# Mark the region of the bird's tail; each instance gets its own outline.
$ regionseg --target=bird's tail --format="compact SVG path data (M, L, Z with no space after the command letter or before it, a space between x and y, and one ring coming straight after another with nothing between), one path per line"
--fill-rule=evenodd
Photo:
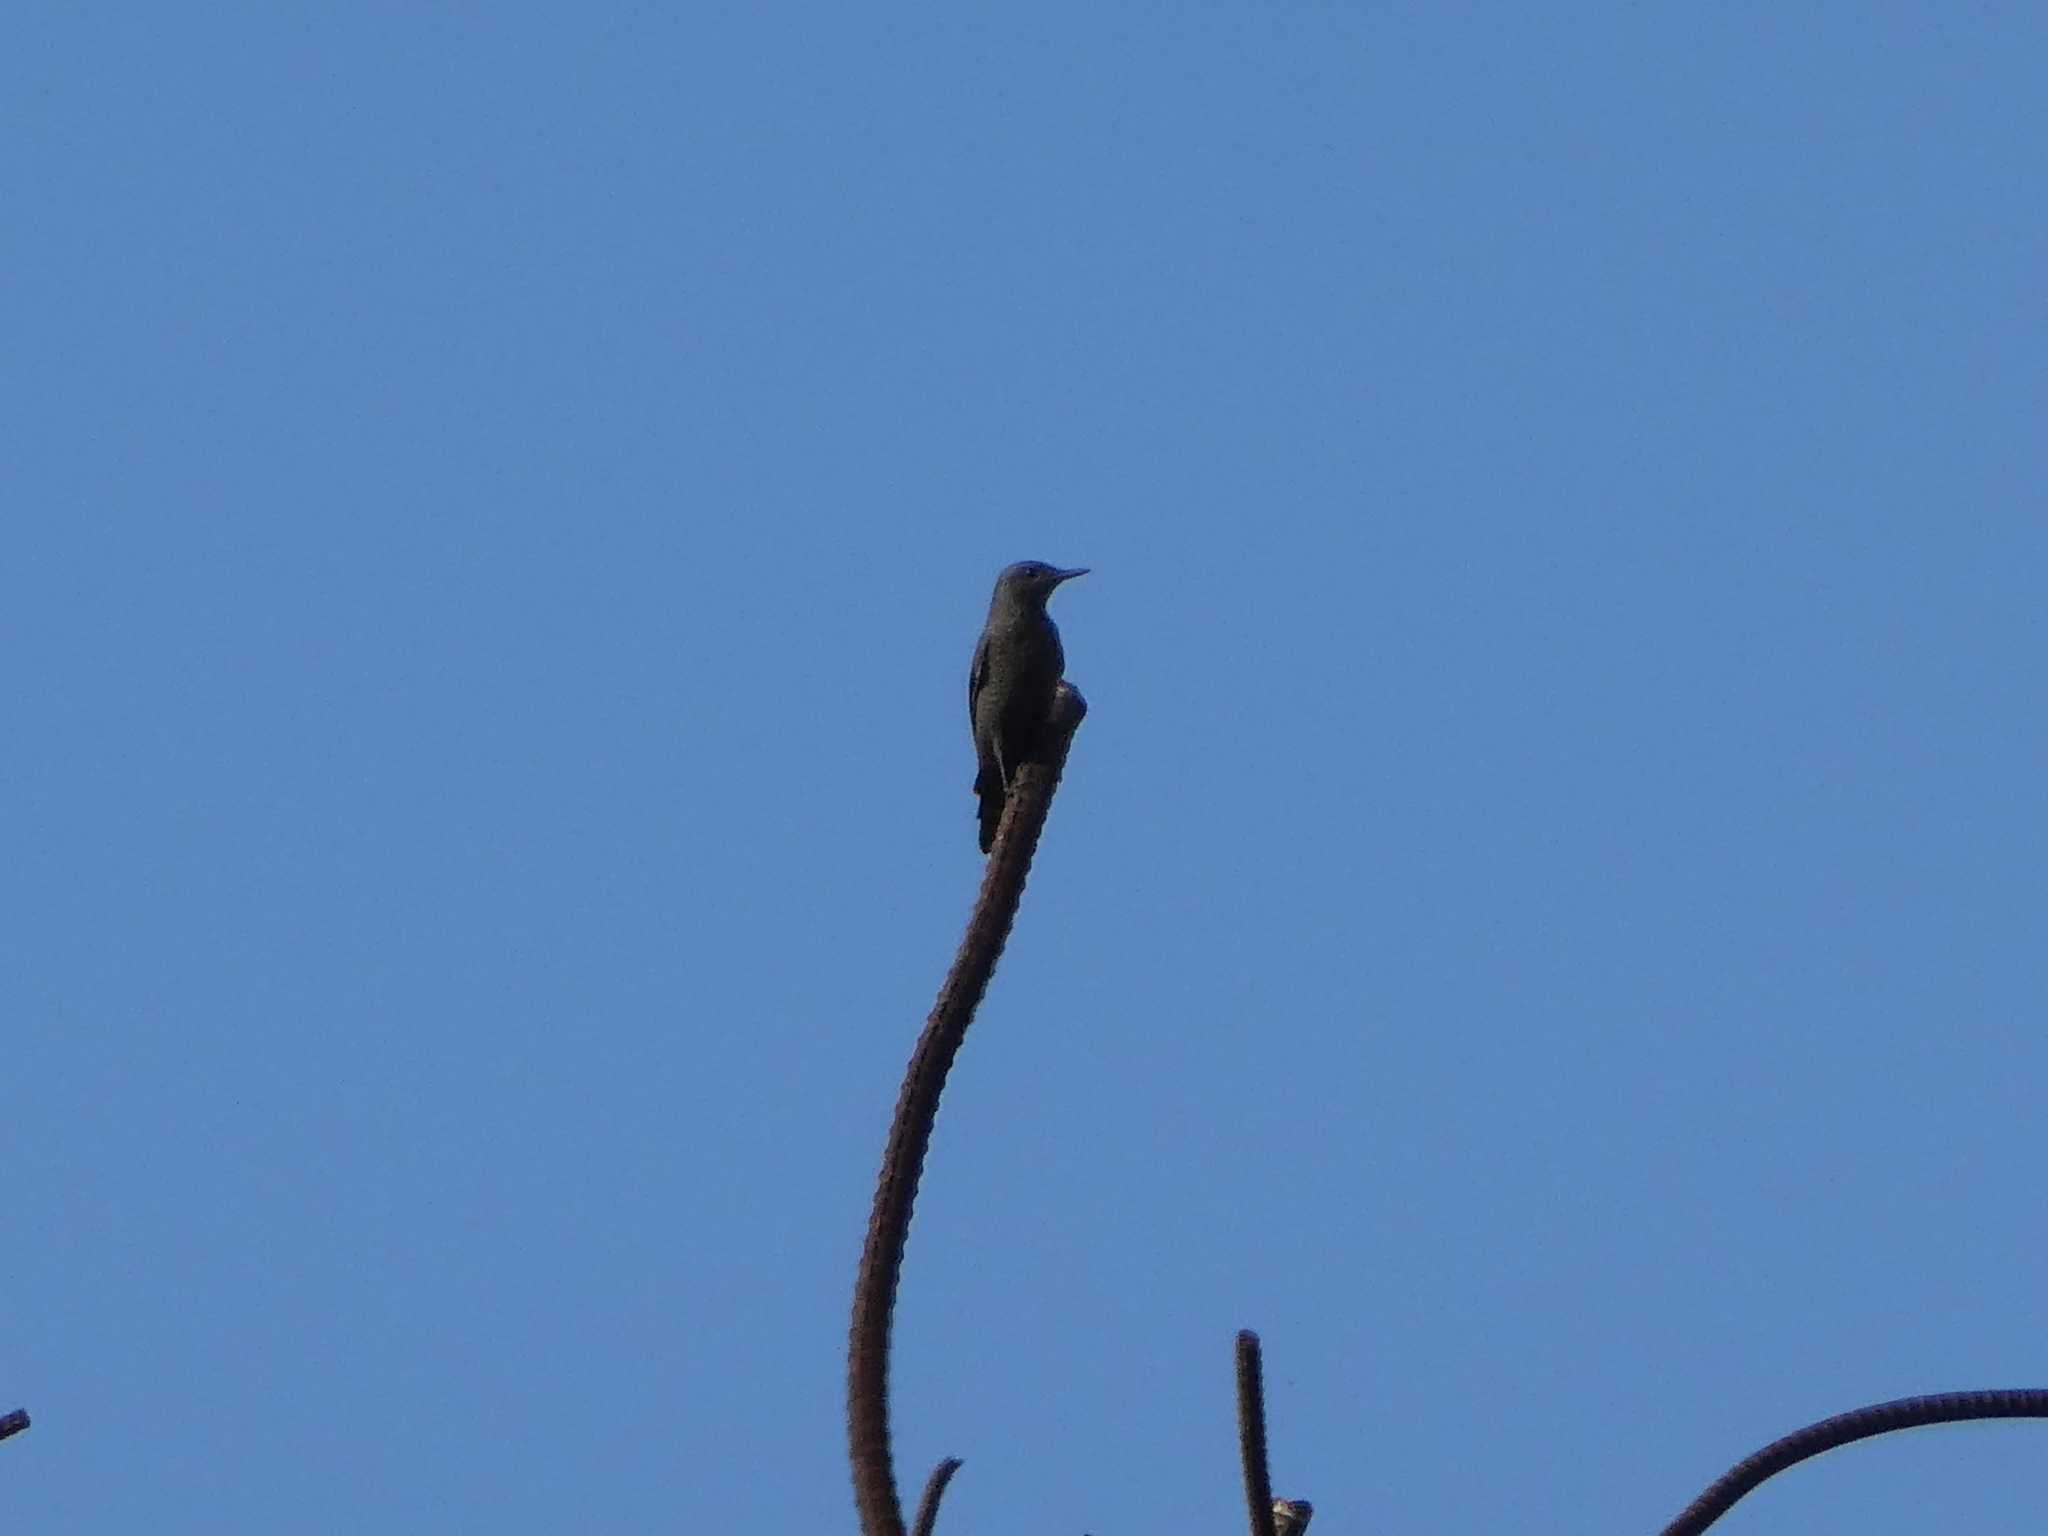
M976 778L973 791L980 797L979 814L979 848L985 855L991 851L1006 799L1006 793L999 770L992 764L983 768Z

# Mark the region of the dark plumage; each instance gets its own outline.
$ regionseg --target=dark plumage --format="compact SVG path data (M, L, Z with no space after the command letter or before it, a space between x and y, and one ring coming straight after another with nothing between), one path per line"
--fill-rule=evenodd
M980 798L980 849L989 853L1016 767L1030 756L1049 713L1065 664L1058 630L1046 611L1046 601L1061 582L1086 573L1085 569L1062 569L1033 560L1006 566L997 579L984 631L975 650L969 681L969 719L980 768L973 789Z

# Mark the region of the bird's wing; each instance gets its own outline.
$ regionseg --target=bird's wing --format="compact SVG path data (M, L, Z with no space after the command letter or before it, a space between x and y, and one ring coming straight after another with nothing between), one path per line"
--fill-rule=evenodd
M970 729L974 729L976 702L986 680L987 668L988 638L985 632L978 642L973 656L968 683L968 697Z

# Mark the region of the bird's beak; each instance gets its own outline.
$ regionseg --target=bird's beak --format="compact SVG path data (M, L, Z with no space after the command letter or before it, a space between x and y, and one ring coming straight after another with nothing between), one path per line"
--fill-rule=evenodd
M1072 568L1057 571L1054 586L1069 580L1089 573L1089 568Z

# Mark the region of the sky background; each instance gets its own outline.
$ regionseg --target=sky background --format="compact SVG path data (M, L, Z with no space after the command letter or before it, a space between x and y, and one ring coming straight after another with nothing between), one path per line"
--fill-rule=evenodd
M807 6L21 3L0 53L0 486L8 727L0 753L0 1403L36 1416L0 1453L0 1521L40 1533L461 1531L852 1530L841 1405L849 1292L890 1107L978 882L963 678L996 569L1025 556L1095 568L1057 597L1073 678L1091 701L1013 938L945 1096L897 1313L896 1434L906 1499L941 1455L963 1456L941 1531L1114 1536L1241 1529L1229 1361L1236 1328L1263 1333L1277 1489L1316 1502L1318 1532L1653 1532L1733 1460L1816 1417L1903 1393L2048 1382L2048 1209L2044 1209L2048 576L2048 11L2037 4ZM1890 1436L1794 1470L1727 1518L1730 1533L2037 1532L2048 1497L2048 1423Z

